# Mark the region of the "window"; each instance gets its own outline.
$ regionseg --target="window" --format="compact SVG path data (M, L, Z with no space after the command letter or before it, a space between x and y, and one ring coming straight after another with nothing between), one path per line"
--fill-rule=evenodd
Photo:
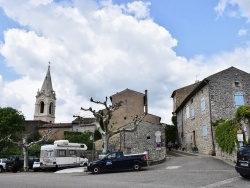
M203 99L201 99L201 111L204 112L205 112L206 108L205 110L205 100Z
M49 110L49 114L52 114L53 103L50 103Z
M234 83L235 87L240 87L240 82L237 81Z
M61 157L66 156L66 150L59 150L59 156Z
M40 113L44 113L44 103L45 102L41 101L40 106Z
M188 138L189 140L188 133L186 131L185 135L186 139L186 143L188 143Z
M47 153L47 157L49 157L53 156L53 150L49 150L51 151L46 151Z
M189 108L189 106L187 106L186 109L186 118L188 119L190 115Z
M207 127L205 123L203 126L203 137L206 138L207 136Z
M240 106L244 105L244 95L241 93L237 93L234 95L235 103L235 107L238 108Z
M74 150L69 150L69 154L71 155L75 155L76 153L76 151Z
M194 108L191 108L191 118L193 119L195 117L194 112Z

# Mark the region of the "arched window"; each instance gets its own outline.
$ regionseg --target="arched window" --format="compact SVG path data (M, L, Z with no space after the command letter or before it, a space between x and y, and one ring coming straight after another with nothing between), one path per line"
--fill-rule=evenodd
M42 100L40 103L40 113L44 113L44 102Z
M53 110L52 112L53 107L53 103L50 103L49 110L49 114L52 114Z

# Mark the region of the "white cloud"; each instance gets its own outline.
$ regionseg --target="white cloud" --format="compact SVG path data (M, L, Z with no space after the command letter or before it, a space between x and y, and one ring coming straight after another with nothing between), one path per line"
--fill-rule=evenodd
M124 10L128 13L134 14L135 17L139 19L142 19L150 17L148 16L150 15L148 5L149 7L151 3L149 2L145 2L145 3L141 1L134 1L136 2L129 3L127 4L127 8Z
M238 33L238 35L239 37L247 35L248 31L247 29L240 29Z
M224 53L208 57L198 55L189 61L184 57L177 56L173 49L177 44L177 40L172 37L168 30L155 23L150 17L149 3L136 2L124 5L114 5L111 0L101 4L91 0L75 1L68 5L46 1L41 5L18 0L0 1L0 5L8 16L25 27L21 28L13 28L5 31L4 40L0 48L0 53L5 59L7 66L11 66L22 78L8 83L4 78L0 79L0 106L11 106L21 110L28 119L33 119L36 93L41 86L47 70L48 62L51 61L51 71L53 86L57 96L56 122L69 122L73 120L72 115L80 112L80 107L86 108L93 106L89 100L92 96L95 100L104 101L106 96L110 96L127 88L143 93L147 88L149 96L149 113L162 117L162 122L171 123L172 101L170 97L174 90L195 82L196 74L201 81L206 76L234 65L243 70L249 70L249 48L237 50L231 53ZM89 115L81 111L81 115Z
M246 18L248 21L249 23L250 19L250 1L248 0L220 0L218 4L215 8L215 10L219 15L223 15L225 13L232 17L236 17L240 16Z

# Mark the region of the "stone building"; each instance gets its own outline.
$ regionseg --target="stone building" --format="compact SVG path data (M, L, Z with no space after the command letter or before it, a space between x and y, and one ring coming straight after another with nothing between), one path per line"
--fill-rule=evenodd
M135 91L128 89L126 89L122 91L115 94L110 97L112 104L118 103L118 102L122 101L121 107L113 113L112 117L110 121L110 125L113 125L113 128L116 129L120 127L122 127L132 122L134 117L137 115L140 116L145 113L148 115L144 118L144 121L147 121L156 124L160 124L161 117L156 116L148 113L148 102L147 97L148 99L148 94L147 90L145 90L145 94Z
M122 101L121 107L113 113L110 122L110 126L114 124L113 129L116 129L121 127L125 129L129 129L133 127L133 119L136 115L140 116L145 113L147 113L142 122L138 126L136 131L132 132L121 132L111 137L109 141L109 147L108 147L110 151L121 150L127 153L139 153L147 151L151 160L157 160L164 159L166 151L165 146L165 134L163 125L160 123L161 119L160 117L153 115L148 113L148 106L147 101L148 93L146 89L145 94L134 91L129 89L123 90L110 97L112 104ZM96 142L96 149L101 152L102 149L102 141L100 140Z
M237 107L241 105L250 105L250 74L238 69L234 67L231 67L222 71L212 75L206 78L201 81L186 87L175 90L172 94L173 102L173 112L177 117L177 125L180 145L183 150L191 151L193 146L197 146L200 153L209 154L216 149L216 143L214 137L214 131L211 123L221 119L225 120L234 117Z
M75 120L70 123L48 123L40 124L38 127L38 131L40 135L44 135L48 129L52 128L53 130L51 139L54 140L65 139L64 131L79 132L93 132L96 130L96 126L94 125L88 125L95 121L95 119L93 118L87 118L77 117Z

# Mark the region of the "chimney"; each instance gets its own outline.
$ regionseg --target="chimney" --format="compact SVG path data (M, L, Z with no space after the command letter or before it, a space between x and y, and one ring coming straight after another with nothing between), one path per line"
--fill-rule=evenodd
M148 93L146 89L145 92L144 102L145 108L145 113L148 114Z

